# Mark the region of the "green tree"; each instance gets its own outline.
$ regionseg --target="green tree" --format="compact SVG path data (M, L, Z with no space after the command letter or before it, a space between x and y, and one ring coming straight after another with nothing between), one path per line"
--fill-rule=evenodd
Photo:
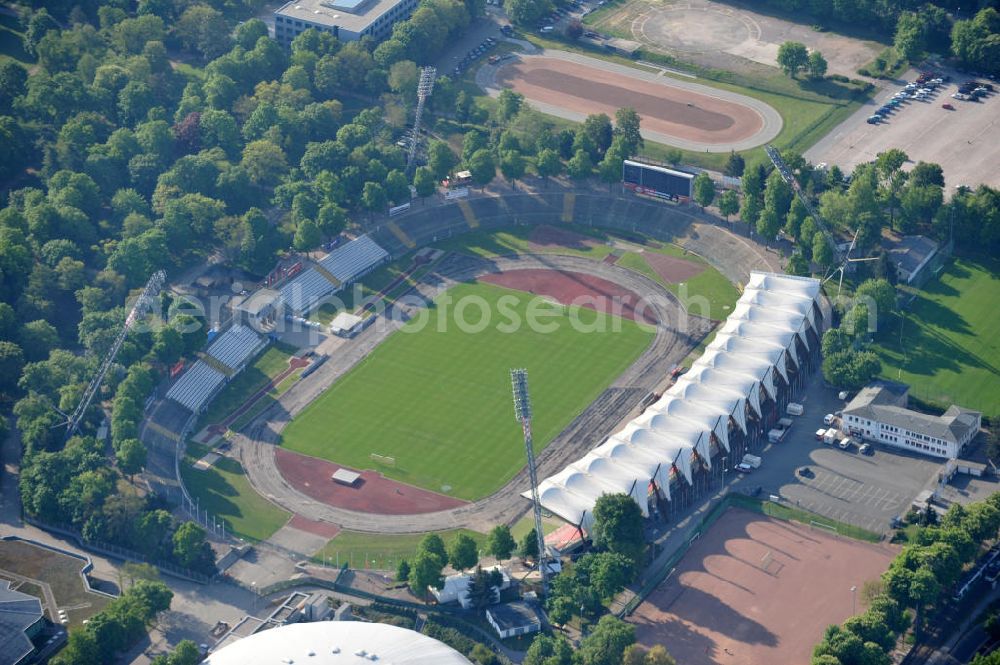
M870 279L860 283L855 292L855 299L869 303L869 311L874 307L877 315L877 320L881 323L885 323L896 310L896 290L886 279Z
M734 151L731 151L725 166L725 175L732 177L740 177L743 175L745 168L745 161L742 156Z
M824 270L830 267L833 262L833 253L829 243L825 234L821 233L816 233L813 238L812 253L813 260Z
M598 622L590 634L584 637L576 654L576 658L581 665L617 665L621 663L624 652L635 640L635 627L611 615L604 615Z
M384 209L387 203L387 198L384 187L376 182L366 182L363 188L361 200L362 204L369 212L373 212Z
M806 68L808 64L808 51L805 45L799 42L790 41L786 41L779 46L777 57L777 64L786 74L794 78L800 70Z
M426 598L428 587L442 588L444 583L441 574L444 564L442 559L430 551L418 551L413 562L408 578L408 582L411 592L419 598Z
M315 222L310 219L304 219L298 225L294 234L293 245L297 251L308 251L318 246L322 240L322 234Z
M497 100L497 118L502 125L505 125L514 119L521 110L524 100L524 96L509 89L505 88L499 94Z
M439 535L431 533L424 536L418 544L417 552L428 552L438 557L441 561L442 565L448 561L448 557L445 544Z
M925 28L924 23L919 14L913 12L905 11L898 16L893 45L896 52L903 58L912 62L918 61L926 47L925 38Z
M425 165L417 168L414 174L414 179L413 184L418 197L425 198L431 196L437 191L437 181L431 169Z
M495 178L496 172L496 165L492 153L486 149L480 149L471 155L468 161L468 167L472 177L473 183L484 189Z
M492 529L488 535L486 543L486 551L493 556L499 561L510 558L516 547L516 543L511 533L510 528L506 525L498 525Z
M25 363L24 353L17 344L7 341L0 341L0 394L11 396L15 393L20 375Z
M500 158L500 170L504 177L513 185L517 179L523 177L526 165L524 158L519 151L513 150L508 150L501 153Z
M405 559L402 559L397 566L396 576L396 580L400 582L407 582L411 571L410 563Z
M411 199L409 184L403 172L397 169L393 169L385 176L385 187L387 196L390 202L397 205L407 202Z
M139 472L145 467L147 458L147 449L139 440L132 438L124 440L120 443L116 451L116 460L120 471L131 479L134 474Z
M693 193L695 201L700 205L703 210L714 201L716 192L715 188L715 184L711 177L706 173L702 172L694 179L693 186Z
M285 153L280 147L267 140L256 140L247 144L243 151L241 164L246 171L252 183L262 187L273 187L288 170L288 166Z
M739 212L740 203L738 193L733 190L725 190L720 196L718 202L719 211L728 223L730 216Z
M809 54L806 66L809 78L814 79L822 79L826 74L828 67L827 61L819 51L814 51Z
M17 341L23 352L26 362L34 362L47 359L51 350L58 347L59 339L58 330L48 322L43 320L37 320L26 323L19 332ZM64 257L63 261L70 260ZM4 327L0 323L0 328Z
M552 5L550 0L506 0L504 7L512 22L518 25L525 26L531 26L535 24L544 16L552 11Z
M640 124L641 120L635 109L628 107L624 107L617 110L615 116L615 133L622 138L623 142L624 157L626 158L634 154L644 147L644 141L641 135L640 128Z
M593 512L594 522L591 535L594 546L615 553L622 554L636 564L639 564L645 547L642 517L639 507L631 497L625 494L603 494L596 502Z
M770 206L765 206L758 218L756 224L756 230L759 235L764 238L766 242L772 241L776 238L778 230L780 229L782 219L774 208Z
M437 140L432 140L428 146L428 166L431 170L433 174L438 180L442 180L450 173L452 168L457 162L457 158L447 143Z
M567 165L567 172L570 177L575 180L583 180L589 177L593 171L593 164L589 155L585 150L579 149L569 161Z
M176 35L186 49L199 54L205 61L210 60L224 53L230 47L229 29L221 12L211 7L201 4L190 5L181 15L174 29Z
M534 530L530 530L522 536L518 548L518 555L523 559L537 559L539 551L537 538Z
M205 537L205 530L193 522L187 521L180 525L173 536L173 554L180 565L198 571L203 571L208 567L214 568L212 551Z
M539 151L536 158L536 168L540 176L547 179L558 175L561 173L563 166L558 152L550 148L546 148Z
M455 569L461 571L471 568L476 565L478 558L478 547L475 540L461 532L451 543L448 549L448 563Z

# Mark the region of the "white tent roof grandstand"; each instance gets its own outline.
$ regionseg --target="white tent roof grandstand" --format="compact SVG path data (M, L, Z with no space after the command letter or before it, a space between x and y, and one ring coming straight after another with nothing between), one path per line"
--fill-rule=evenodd
M677 452L682 449L686 449L688 453L695 452L707 462L710 456L710 435L713 430L712 426L691 420L652 411L647 411L628 424L621 432L613 437L650 448L662 447L668 454L667 462L674 463L677 459ZM682 466L686 478L691 479L690 467ZM689 458L690 454L684 457Z
M189 369L180 378L167 392L166 397L171 399L194 412L198 412L202 407L226 381L226 375L204 362L199 360Z
M647 413L656 412L666 416L673 416L705 427L715 434L724 447L729 450L728 428L729 424L729 410L693 400L687 400L671 394L665 394L661 399L649 406Z
M598 498L605 493L626 493L636 501L645 516L648 512L648 488L651 481L669 498L671 481L693 483L692 470L696 463L709 465L713 434L723 449L729 449L729 418L746 433L747 404L760 417L762 388L770 398L776 395L775 373L788 380L787 358L799 365L798 341L808 349L815 344L808 339L810 328L820 335L817 312L824 315L829 309L821 297L819 280L777 274L753 272L737 305L701 358L655 404L585 456L539 484L539 496L543 507L587 531L592 523L591 511Z
M317 305L321 299L337 291L370 271L388 258L389 254L369 237L363 235L332 251L317 262L320 269L308 268L280 289L282 298L293 312L304 314ZM331 281L327 275L336 279L336 283Z
M696 404L710 407L732 418L745 434L747 430L745 411L745 405L746 401L741 394L733 390L704 385L696 380L691 380L683 375L671 388L667 390L665 394Z
M227 367L233 370L238 370L266 344L266 340L249 327L241 324L232 326L219 336L207 349L207 353Z

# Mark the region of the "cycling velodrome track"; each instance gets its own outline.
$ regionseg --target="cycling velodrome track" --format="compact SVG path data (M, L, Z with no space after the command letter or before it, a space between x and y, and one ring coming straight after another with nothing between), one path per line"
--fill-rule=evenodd
M638 231L658 239L675 242L705 257L735 283L743 283L751 270L781 270L776 256L718 226L705 223L690 209L646 202L633 196L612 196L554 189L527 194L477 196L457 203L429 204L403 216L371 225L374 238L395 256L452 235L519 224L550 224L571 230L576 225L594 225L622 231ZM641 357L549 444L539 458L539 474L545 478L604 440L621 422L632 415L640 400L658 385L711 328L711 322L690 315L679 327L680 307L675 297L651 279L616 265L570 256L548 254L454 261L436 271L416 288L429 299L457 282L485 274L529 268L582 272L603 278L648 298L661 322L653 341ZM386 533L414 533L463 527L481 531L518 518L528 505L519 495L529 487L526 470L488 498L445 510L407 515L360 512L322 503L293 486L280 472L274 458L282 427L338 378L374 349L399 324L375 326L337 351L318 371L292 388L272 407L232 440L251 483L259 493L281 507L303 517L354 531Z
M748 96L685 80L670 78L658 72L646 71L570 52L547 50L539 54L522 54L494 65L485 64L477 71L476 82L492 96L497 96L504 87L521 93L534 108L550 115L580 122L588 115L604 113L613 118L616 110L626 106L634 108L641 116L641 133L646 140L701 152L719 152L740 151L760 146L773 140L781 130L783 122L779 113L770 105Z

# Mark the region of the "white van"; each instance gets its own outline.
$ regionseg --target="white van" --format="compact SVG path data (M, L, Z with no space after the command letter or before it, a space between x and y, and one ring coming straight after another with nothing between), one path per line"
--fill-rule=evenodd
M554 30L554 26L548 25L540 28L539 32L543 34L548 34L553 32Z

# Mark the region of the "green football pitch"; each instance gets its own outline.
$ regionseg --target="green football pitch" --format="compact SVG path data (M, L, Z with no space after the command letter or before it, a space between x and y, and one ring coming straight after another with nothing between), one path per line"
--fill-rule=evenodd
M289 449L358 469L373 468L394 479L471 501L486 496L506 484L525 464L521 430L514 417L508 369L522 366L529 371L535 451L539 452L641 354L655 334L635 324L587 309L542 304L551 331L532 330L525 324L512 331L504 326L512 312L525 322L530 300L525 293L473 282L453 287L428 309L430 324L421 326L419 317L385 340L375 351L303 410L283 431L283 445ZM488 307L492 320L480 333L460 328L453 314L459 301L479 297ZM461 320L474 324L482 313L479 307L469 306ZM372 453L396 459L393 466L375 464ZM602 325L608 332L587 332Z
M943 408L953 403L982 411L989 417L1000 417L1000 337L996 334L1000 326L1000 310L997 306L997 295L1000 291L1000 261L953 259L942 272L939 278L930 282L920 291L902 319L896 317L877 337L875 348L883 364L882 376L908 383L913 396Z

